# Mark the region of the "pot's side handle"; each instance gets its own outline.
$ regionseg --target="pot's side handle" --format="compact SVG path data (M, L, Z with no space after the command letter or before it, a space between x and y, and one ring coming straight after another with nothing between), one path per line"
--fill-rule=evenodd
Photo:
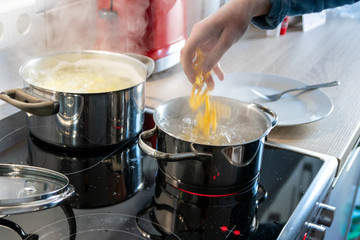
M157 126L156 126L152 129L148 130L141 133L139 137L139 143L138 143L141 150L146 154L158 160L161 160L169 162L173 162L187 160L195 160L204 161L208 160L212 158L212 155L208 153L202 153L194 151L195 152L174 153L175 154L169 153L165 153L154 149L145 143L143 140L148 138L154 136L157 131Z
M39 236L36 234L34 234L30 235L25 232L19 225L9 220L0 218L0 226L2 226L10 229L16 232L21 238L21 239L26 240L24 239L31 240L35 240L39 239Z
M153 73L155 66L154 60L151 58L143 55L132 53L125 53L123 54L134 58L145 64L145 65L147 69L147 74L146 78L147 78Z
M0 99L22 110L35 115L42 116L47 116L55 114L59 111L59 106L58 102L49 100L47 101L37 98L25 92L23 89L18 88L16 89L11 89L0 93Z
M256 106L258 108L264 112L269 115L273 118L272 121L272 128L274 128L276 126L278 121L278 117L276 113L272 110L259 104L254 103Z

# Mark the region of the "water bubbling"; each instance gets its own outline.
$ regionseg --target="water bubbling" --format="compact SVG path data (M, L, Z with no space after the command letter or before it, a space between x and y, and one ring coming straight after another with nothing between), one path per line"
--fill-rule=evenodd
M261 127L261 123L255 119L251 119L241 114L237 119L220 119L216 132L212 132L209 136L205 136L200 132L195 132L197 122L191 113L183 118L178 118L166 119L167 127L171 126L167 131L180 139L192 142L205 145L224 145L241 144L259 139L263 135L265 131L264 127Z
M113 61L106 59L80 59L75 62L59 61L55 67L46 69L39 71L35 69L30 71L26 80L31 84L49 90L72 93L97 93L115 91L129 88L141 83L143 79L130 64L123 62Z

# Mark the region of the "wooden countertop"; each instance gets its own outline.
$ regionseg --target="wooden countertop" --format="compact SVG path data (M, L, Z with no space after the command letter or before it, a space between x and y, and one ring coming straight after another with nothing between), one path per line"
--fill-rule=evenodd
M296 28L289 28L286 35L278 37L267 37L264 31L251 27L244 37L226 53L221 61L221 65L225 72L248 72L271 73L293 78L311 84L337 80L341 82L338 87L321 89L334 101L334 110L328 117L313 123L289 127L275 127L270 134L268 139L279 143L286 144L329 155L334 156L340 160L341 167L359 137L360 113L360 20L337 18L328 18L326 24L307 32L303 32ZM190 95L191 86L182 70L182 66L178 65L166 71L156 74L146 81L146 107L154 108L160 103L176 97Z

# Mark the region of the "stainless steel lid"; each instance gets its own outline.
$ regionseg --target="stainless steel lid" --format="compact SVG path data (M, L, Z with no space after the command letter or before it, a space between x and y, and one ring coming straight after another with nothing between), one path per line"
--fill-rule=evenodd
M0 164L0 184L1 188L0 195L0 215L5 215L14 214L37 211L57 206L64 200L70 197L74 192L73 186L69 184L68 178L63 174L47 169L36 167L23 165L9 164Z

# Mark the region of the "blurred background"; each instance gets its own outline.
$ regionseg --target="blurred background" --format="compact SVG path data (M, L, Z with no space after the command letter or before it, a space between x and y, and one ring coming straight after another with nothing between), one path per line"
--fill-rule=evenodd
M185 0L85 0L0 0L0 90L15 88L24 86L22 80L18 74L19 68L25 61L47 53L70 50L90 49L123 52L135 52L150 55L154 58L164 58L169 54L179 51L184 43L184 39L189 33L194 23L210 14L225 2L224 0L214 0L210 1L202 0L193 1ZM169 49L172 45L176 46L175 50ZM5 103L0 102L0 106Z

